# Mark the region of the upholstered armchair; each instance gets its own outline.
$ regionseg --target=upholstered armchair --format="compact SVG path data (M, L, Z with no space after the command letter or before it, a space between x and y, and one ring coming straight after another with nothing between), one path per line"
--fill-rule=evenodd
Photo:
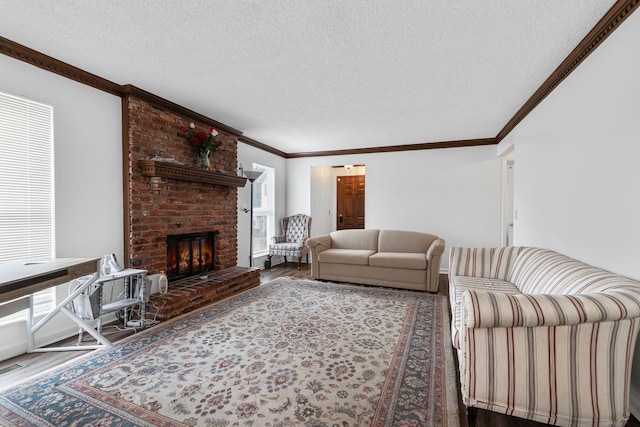
M297 214L292 216L281 219L281 229L282 235L272 236L272 242L269 246L268 263L270 265L272 256L277 255L284 256L285 264L287 261L287 256L293 256L297 257L298 265L299 270L303 255L307 255L307 263L309 262L308 255L308 249L306 242L310 235L312 218L304 214Z

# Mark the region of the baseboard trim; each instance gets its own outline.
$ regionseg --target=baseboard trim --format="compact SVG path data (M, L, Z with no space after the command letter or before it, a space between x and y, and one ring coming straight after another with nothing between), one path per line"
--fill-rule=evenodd
M629 405L631 414L637 419L640 419L640 392L637 388L631 387L630 390Z

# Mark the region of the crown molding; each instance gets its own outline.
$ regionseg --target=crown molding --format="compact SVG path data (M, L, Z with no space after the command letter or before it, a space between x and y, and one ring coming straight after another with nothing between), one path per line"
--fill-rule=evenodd
M280 150L274 148L249 137L245 136L238 137L238 141L254 147L264 151L269 152L275 155L286 158L288 154Z
M640 0L618 0L577 46L515 114L495 137L498 143L503 139L535 108L568 76L632 13L640 6Z
M357 155L378 153L434 149L468 147L476 146L493 145L497 144L496 138L482 138L480 139L473 139L459 140L440 142L433 142L413 144L388 146L372 147L355 149L335 150L329 151L311 152L291 153L287 154L285 158L289 159L293 158L314 157L344 155Z
M0 36L0 53L6 55L48 71L117 96L121 96L121 92L120 85L49 56L7 39Z
M211 125L233 135L238 137L238 141L287 159L294 158L362 154L464 147L498 144L504 138L598 47L640 4L640 0L618 0L578 45L515 114L495 137L488 138L377 147L313 152L286 153L256 140L242 135L242 131L236 129L146 91L131 85L120 85L19 44L0 36L0 53L62 76L123 98L134 96L160 107Z

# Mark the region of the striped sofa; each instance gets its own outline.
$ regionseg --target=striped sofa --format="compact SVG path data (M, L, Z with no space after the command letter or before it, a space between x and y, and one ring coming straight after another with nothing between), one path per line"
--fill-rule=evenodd
M640 282L593 267L550 250L530 247L468 248L455 247L450 250L449 271L449 287L452 312L452 341L458 355L462 398L465 406L485 409L549 424L569 426L623 426L629 417L629 391L633 354L640 323Z

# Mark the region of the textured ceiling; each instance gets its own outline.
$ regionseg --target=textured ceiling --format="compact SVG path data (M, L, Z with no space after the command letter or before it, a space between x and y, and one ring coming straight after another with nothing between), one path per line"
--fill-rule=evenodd
M159 0L153 1L105 0L0 0L0 36L21 44L119 84L131 84L235 128L247 136L286 153L323 151L494 137L615 2L611 0L464 1L436 0L273 0Z

